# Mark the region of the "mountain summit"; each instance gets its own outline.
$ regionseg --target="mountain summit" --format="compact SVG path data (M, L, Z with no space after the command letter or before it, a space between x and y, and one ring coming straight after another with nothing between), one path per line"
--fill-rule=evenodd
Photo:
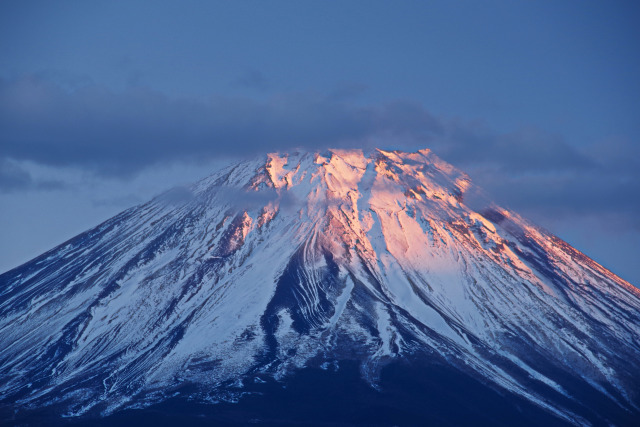
M430 422L447 425L488 422L495 424L627 424L640 418L640 291L561 240L496 205L478 212L465 205L465 194L472 185L468 177L427 150L411 153L392 151L333 150L271 155L226 168L189 187L171 190L147 203L128 210L31 261L0 276L0 406L4 419L26 419L36 413L70 416L114 416L178 402L251 414L252 418L223 418L243 422L310 421L376 424ZM287 409L274 414L269 408Z

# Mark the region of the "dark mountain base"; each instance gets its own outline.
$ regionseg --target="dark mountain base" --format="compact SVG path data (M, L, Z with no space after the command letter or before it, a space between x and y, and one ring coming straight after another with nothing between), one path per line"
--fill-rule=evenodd
M407 426L419 425L442 426L477 425L508 426L554 426L567 425L563 421L518 397L499 393L466 375L442 365L423 365L418 369L399 363L390 364L382 372L381 391L373 389L361 377L356 362L341 362L337 371L305 368L284 384L271 381L246 387L242 390L252 393L244 396L238 403L203 404L175 398L142 410L125 410L104 418L88 417L62 419L44 411L33 413L23 413L10 420L6 418L9 414L5 412L2 418L15 425L124 426L169 426L182 425L203 426L244 425L248 424L265 425L346 426L352 425Z

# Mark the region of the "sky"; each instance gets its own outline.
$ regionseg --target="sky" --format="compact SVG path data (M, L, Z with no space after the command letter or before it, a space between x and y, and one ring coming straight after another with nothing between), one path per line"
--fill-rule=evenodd
M640 77L640 3L625 1L257 1L6 1L0 2L0 272L7 271L118 213L174 186L192 182L237 159L266 152L299 148L357 147L414 150L430 147L437 155L468 173L496 202L519 213L563 239L636 286L640 285Z

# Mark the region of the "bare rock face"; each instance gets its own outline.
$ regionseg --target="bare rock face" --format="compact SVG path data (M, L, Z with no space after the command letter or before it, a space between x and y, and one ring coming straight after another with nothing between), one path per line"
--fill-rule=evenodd
M9 418L48 408L49 413L68 416L108 416L132 408L145 408L178 398L224 406L242 405L259 395L275 400L277 386L296 383L310 373L331 378L353 371L374 399L399 399L407 389L431 411L415 417L437 413L435 386L457 402L450 419L462 422L453 412L494 411L488 421L519 420L505 408L521 407L561 424L623 424L640 416L640 291L556 237L530 224L515 213L493 206L477 212L465 204L465 194L472 185L468 177L425 149L414 153L333 149L325 153L274 154L227 168L191 186L179 202L162 196L126 211L33 260L0 276L0 405ZM476 410L471 401L482 394L502 401ZM453 378L466 386L459 390L447 382Z

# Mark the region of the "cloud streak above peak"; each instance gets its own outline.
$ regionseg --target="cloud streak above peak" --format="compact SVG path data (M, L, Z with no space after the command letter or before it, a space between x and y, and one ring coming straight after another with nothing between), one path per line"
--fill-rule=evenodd
M443 125L418 104L397 101L375 106L356 106L335 98L308 93L281 94L259 101L247 98L210 97L206 100L169 98L160 92L145 88L133 88L117 93L96 85L88 85L70 91L51 81L33 75L14 80L0 82L0 157L27 160L47 165L78 167L105 174L131 174L158 163L241 155L296 147L317 148L367 145L377 136L409 138L422 144L443 132Z
M612 213L640 230L637 220L640 202L628 195L640 192L640 167L636 144L617 140L614 151L610 141L581 150L565 142L562 137L531 127L508 133L500 133L477 123L438 118L417 102L399 100L376 104L357 103L357 98L307 92L282 93L260 98L210 96L206 98L175 98L146 87L132 87L116 92L90 82L69 86L44 75L26 75L12 80L0 80L0 184L2 192L21 190L46 190L63 184L54 181L39 183L19 167L21 161L63 169L72 168L108 177L128 178L157 165L194 162L204 163L226 157L249 156L264 152L302 148L317 150L326 148L371 147L413 150L430 146L439 156L470 173L474 180L502 202L516 209L545 211L560 215L581 215L587 212Z

